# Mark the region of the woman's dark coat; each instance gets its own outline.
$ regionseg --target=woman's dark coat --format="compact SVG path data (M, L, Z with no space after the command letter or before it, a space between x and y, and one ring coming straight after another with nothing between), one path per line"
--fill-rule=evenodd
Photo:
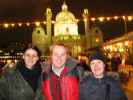
M17 68L20 64L20 63L16 65L16 67L4 75L0 78L0 100L42 100L41 89L40 85L41 81L41 76L39 79L38 83L38 87L35 93L34 91L28 83L23 77L19 70Z

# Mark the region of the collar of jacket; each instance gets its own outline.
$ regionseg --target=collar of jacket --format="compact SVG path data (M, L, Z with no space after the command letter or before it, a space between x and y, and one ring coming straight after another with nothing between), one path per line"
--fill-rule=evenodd
M65 67L68 67L69 70L71 70L75 68L77 66L78 62L77 60L72 58L73 57L70 57L66 60ZM43 65L43 72L46 73L50 72L52 67L52 63L46 63L44 64Z

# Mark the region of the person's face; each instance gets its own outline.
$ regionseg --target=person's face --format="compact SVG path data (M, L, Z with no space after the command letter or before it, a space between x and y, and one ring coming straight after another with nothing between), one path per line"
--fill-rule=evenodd
M97 60L92 60L90 63L91 70L93 74L96 78L102 78L104 74L104 71L105 65L102 60L101 60L95 59Z
M53 66L58 68L62 67L63 64L65 64L67 57L67 52L65 47L61 46L57 46L59 45L55 46L54 46L51 57L52 59L52 64Z
M33 65L37 62L39 58L37 52L33 49L29 49L27 50L26 50L23 56L24 61L27 68L32 69Z

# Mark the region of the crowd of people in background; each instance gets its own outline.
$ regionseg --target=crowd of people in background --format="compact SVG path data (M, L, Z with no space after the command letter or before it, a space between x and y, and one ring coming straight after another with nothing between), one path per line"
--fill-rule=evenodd
M103 52L95 50L93 50L94 52L89 55L88 64L85 61L76 59L70 56L69 54L69 50L67 46L63 44L58 43L51 46L50 47L50 54L48 59L44 61L41 60L41 54L38 48L34 46L31 46L25 49L23 53L22 59L16 62L13 62L9 64L5 64L3 68L2 67L0 68L5 70L6 71L2 71L1 70L2 74L0 78L0 100L127 100L127 98L122 89L119 80L113 77L106 73L105 68L106 70L107 61ZM114 59L115 58L112 58L112 63ZM116 64L118 67L118 63L113 63Z

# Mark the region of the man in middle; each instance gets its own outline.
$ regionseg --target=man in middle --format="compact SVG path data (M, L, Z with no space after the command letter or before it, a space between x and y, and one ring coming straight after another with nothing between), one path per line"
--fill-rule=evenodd
M81 68L82 67L78 66L78 62L69 56L68 52L68 48L65 45L61 44L55 44L50 48L51 54L51 63L47 64L44 71L44 76L42 85L42 89L45 100L78 100L79 97L78 96L79 92L78 87L78 82L81 76Z

